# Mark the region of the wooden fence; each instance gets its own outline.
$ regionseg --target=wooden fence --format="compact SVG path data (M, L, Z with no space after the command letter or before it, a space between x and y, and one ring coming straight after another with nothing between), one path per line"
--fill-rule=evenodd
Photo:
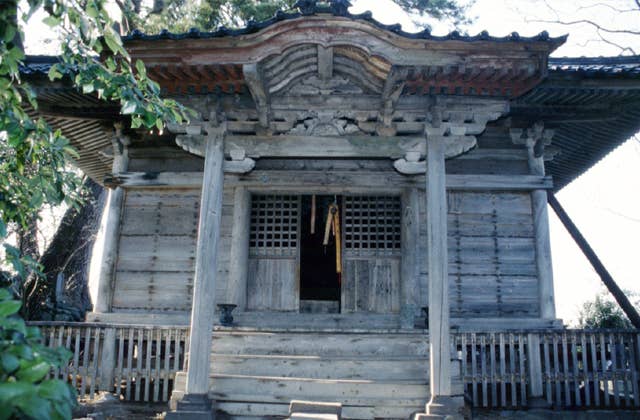
M67 365L52 372L51 376L69 381L78 391L79 395L93 399L97 391L105 391L114 393L129 401L169 401L176 372L183 370L185 355L188 350L188 326L173 327L117 325L108 325L89 323L33 322L29 324L40 327L46 345L50 347L64 346L73 354Z
M607 331L561 330L560 331L475 333L455 333L454 339L461 365L465 394L473 407L500 408L522 408L532 405L533 399L553 407L572 408L640 408L639 388L640 372L640 331Z

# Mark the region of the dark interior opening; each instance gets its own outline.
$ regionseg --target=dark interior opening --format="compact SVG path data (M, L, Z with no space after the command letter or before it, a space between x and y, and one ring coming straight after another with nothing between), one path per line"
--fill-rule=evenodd
M312 195L302 195L301 200L301 226L300 249L300 291L301 307L304 300L340 302L340 278L336 270L336 244L334 235L330 235L328 245L323 245L325 226L329 210L329 206L337 200L337 205L341 209L342 201L340 196L316 195L316 202L315 233L311 233Z

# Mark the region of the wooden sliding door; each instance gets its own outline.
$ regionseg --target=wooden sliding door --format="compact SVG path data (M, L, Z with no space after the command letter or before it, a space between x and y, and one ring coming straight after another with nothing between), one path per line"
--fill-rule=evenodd
M247 310L284 311L297 311L299 307L299 293L298 258L300 197L296 195L284 195L280 194L262 195L254 194L252 198L251 208L249 252L249 266L247 282Z

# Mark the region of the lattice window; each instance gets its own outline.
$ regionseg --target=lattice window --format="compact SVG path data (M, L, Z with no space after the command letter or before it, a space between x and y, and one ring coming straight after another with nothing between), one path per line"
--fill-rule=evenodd
M394 196L345 196L344 201L344 232L345 250L356 255L371 254L396 254L400 252L401 246L401 204L400 197Z
M296 256L298 232L299 197L293 195L253 195L251 209L250 246L251 255L278 256Z

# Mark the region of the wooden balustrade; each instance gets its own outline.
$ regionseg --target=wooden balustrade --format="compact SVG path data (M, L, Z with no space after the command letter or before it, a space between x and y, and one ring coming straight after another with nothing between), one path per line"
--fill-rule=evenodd
M619 331L558 330L552 331L461 332L452 333L452 343L457 351L466 398L474 407L495 408L524 408L542 404L558 408L627 409L640 407L640 330ZM98 391L112 392L129 401L169 401L176 372L184 370L185 355L188 351L188 327L143 326L88 323L31 322L41 328L45 345L66 347L72 354L68 364L51 372L50 376L66 380L78 390L80 396L93 399Z
M68 364L51 372L52 377L66 380L76 388L80 396L93 399L98 391L106 391L121 395L125 400L150 402L169 401L176 372L183 370L185 355L188 350L188 327L184 326L175 327L126 325L109 325L88 323L34 322L29 324L41 328L45 345L52 347L66 347L72 354Z
M559 330L561 331L473 333L454 333L454 341L460 360L466 396L474 407L498 408L522 408L541 404L561 408L639 408L640 404L638 396L640 375L640 331L624 331Z

